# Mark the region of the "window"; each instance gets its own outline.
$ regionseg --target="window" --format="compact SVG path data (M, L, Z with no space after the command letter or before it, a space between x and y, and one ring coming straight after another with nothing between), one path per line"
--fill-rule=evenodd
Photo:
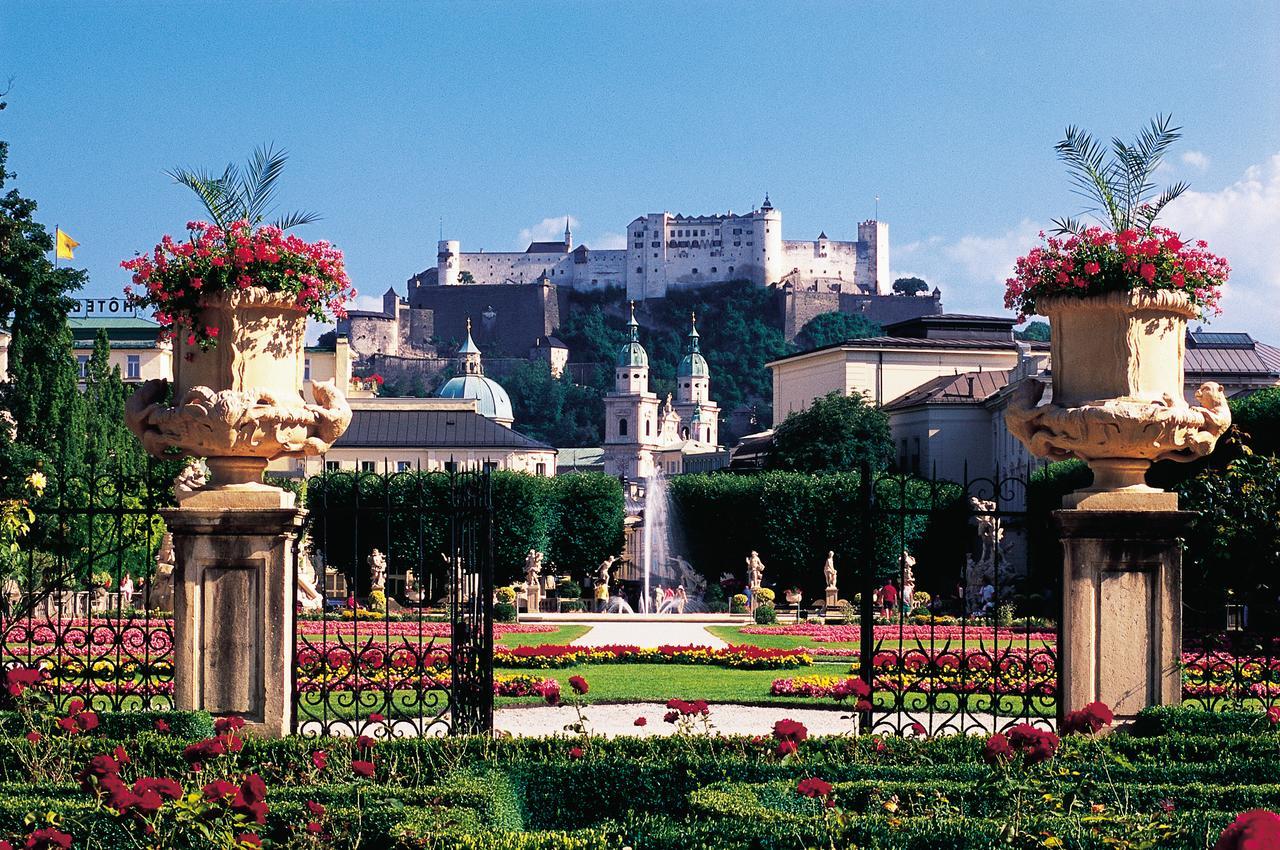
M535 470L537 475L545 477L547 476L547 464L544 462L540 462L536 464Z
M376 472L376 462L372 461L360 461L360 471L363 473L371 473Z
M312 363L310 357L306 357L304 360L304 380L311 381L311 369Z
M130 380L136 380L140 379L140 355L131 354L127 355L126 366L126 378Z
M340 470L340 461L325 460L325 470L328 472L335 472Z
M407 472L411 470L411 463L408 461L401 460L396 462L396 468L397 472Z
M734 266L729 266L728 269L729 273L733 273L734 271Z
M628 436L628 422L626 418L620 418L618 421L618 432L619 436Z
M494 461L485 461L483 464L483 469L486 471L491 472L495 471L499 468L499 464Z
M443 465L445 472L453 472L457 471L458 466L457 462L453 461L446 461Z
M694 274L698 274L698 269L699 268L695 267L692 269L692 273Z
M88 355L77 355L78 369L79 378L83 379L87 377L87 368L90 358Z
M717 267L713 266L712 268L711 266L711 273L717 273L718 270Z
M643 268L641 267L636 267L636 273L638 274L642 274L643 272Z
M645 423L645 432L646 436L651 435L651 431L652 421L646 418Z

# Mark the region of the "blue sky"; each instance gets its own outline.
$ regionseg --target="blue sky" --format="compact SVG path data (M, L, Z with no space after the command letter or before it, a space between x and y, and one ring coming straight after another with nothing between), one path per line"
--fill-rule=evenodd
M851 238L880 195L880 217L890 223L894 274L920 274L942 287L950 311L1000 311L1003 276L1050 218L1078 210L1051 148L1068 123L1127 137L1158 111L1170 111L1186 131L1163 176L1191 180L1195 192L1170 210L1169 221L1228 257L1237 270L1218 325L1280 343L1280 74L1280 3L1006 3L433 3L53 3L7 0L0 9L0 81L14 77L0 136L10 141L17 188L38 201L43 222L60 225L82 243L75 262L90 270L92 294L118 294L126 278L118 263L199 214L193 197L161 174L166 167L240 162L257 143L274 142L292 153L282 189L283 206L318 210L324 220L297 231L306 238L328 238L345 249L353 281L371 296L433 264L439 223L467 249L512 250L572 215L577 241L602 248L616 242L634 216L654 211L694 213L749 209L768 191L782 212L786 238Z

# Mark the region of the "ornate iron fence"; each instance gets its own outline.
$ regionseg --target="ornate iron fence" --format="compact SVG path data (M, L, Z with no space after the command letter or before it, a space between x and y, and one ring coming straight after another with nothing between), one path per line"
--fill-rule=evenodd
M395 736L478 733L493 729L493 533L491 485L488 471L401 472L331 471L308 480L306 503L311 510L308 533L300 543L298 567L300 613L295 641L295 730L302 735L363 734L373 728Z
M14 551L0 552L0 668L37 668L46 675L40 686L60 710L75 699L95 711L173 708L172 595L172 559L158 510L170 503L170 493L156 483L163 480L155 464L132 472L112 463L75 473L49 473L43 493L24 496L33 518L29 530L18 538Z
M1028 541L1027 478L997 475L971 479L966 468L963 482L928 480L874 471L863 466L860 496L866 546L858 581L859 659L857 674L871 696L859 703L860 729L870 732L945 734L1000 730L1022 722L1050 726L1057 713L1059 691L1057 655L1061 575L1060 563L1035 564ZM918 584L929 588L932 595L924 606L913 590Z

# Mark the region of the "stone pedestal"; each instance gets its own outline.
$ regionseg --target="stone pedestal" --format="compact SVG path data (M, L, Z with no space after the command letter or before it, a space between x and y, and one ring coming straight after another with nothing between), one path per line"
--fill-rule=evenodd
M532 582L528 584L526 591L526 611L531 614L540 612L542 595L541 588L537 582Z
M178 710L204 710L217 715L243 716L248 730L262 736L281 737L293 731L292 669L296 592L295 572L296 538L306 512L292 506L292 495L279 492L275 507L219 507L222 494L215 490L193 494L178 507L161 512L172 535L176 554L174 612L175 705ZM233 506L243 498L231 498Z
M825 588L825 604L828 609L834 609L838 607L838 589L833 587Z
M1062 636L1058 659L1063 698L1058 710L1063 714L1099 700L1112 708L1118 725L1132 720L1144 706L1178 704L1181 696L1181 630L1182 616L1181 537L1192 513L1162 509L1168 500L1156 497L1148 510L1061 510L1053 513L1064 547Z

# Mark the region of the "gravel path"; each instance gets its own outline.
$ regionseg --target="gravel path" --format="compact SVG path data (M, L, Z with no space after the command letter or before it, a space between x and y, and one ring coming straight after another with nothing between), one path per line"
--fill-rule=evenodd
M722 648L727 645L725 641L713 635L703 626L696 623L639 621L620 619L612 622L593 623L590 631L571 643L581 646L632 645L643 647L654 647L662 645L689 645Z
M855 727L853 720L842 720L841 716L847 712L825 710L731 705L721 706L711 705L709 717L713 733L755 735L770 735L774 722L787 717L804 723L811 735L851 733ZM609 736L632 735L647 737L673 734L676 725L662 721L667 710L662 703L633 703L613 705L590 705L582 708L592 733ZM576 722L577 714L571 706L502 709L495 712L495 725L498 730L517 736L543 736L562 733L566 725ZM646 717L647 724L637 728L634 721L639 717Z

